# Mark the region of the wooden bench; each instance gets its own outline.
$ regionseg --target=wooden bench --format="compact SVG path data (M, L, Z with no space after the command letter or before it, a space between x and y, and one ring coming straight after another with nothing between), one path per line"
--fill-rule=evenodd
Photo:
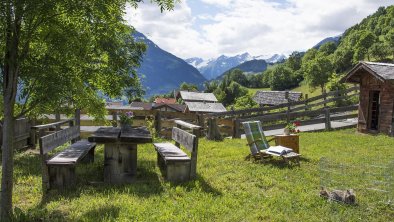
M202 127L197 125L192 124L181 120L175 120L176 127L182 129L188 129L192 131L192 134L197 136L198 138L202 136Z
M42 176L43 188L44 194L47 190L55 188L58 189L63 189L75 186L76 184L76 179L75 168L78 163L88 163L94 161L94 150L97 144L83 140L76 141L80 138L80 127L73 124L73 119L44 125L32 127L41 131L45 129L59 126L66 123L69 123L69 127L41 137L39 139L40 154L42 161ZM62 151L49 158L48 153L71 140L71 145Z
M198 138L194 135L178 128L174 127L172 130L172 138L175 142L175 145L171 143L153 143L157 153L158 164L160 168L166 179L171 182L182 182L190 180L196 177L197 154L198 148ZM180 149L180 144L191 152L191 157L188 156L184 151Z

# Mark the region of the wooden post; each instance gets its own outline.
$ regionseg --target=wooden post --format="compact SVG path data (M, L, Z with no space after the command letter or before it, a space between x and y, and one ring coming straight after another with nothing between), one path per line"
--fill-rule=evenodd
M199 131L199 135L200 137L203 136L204 133L203 132L205 128L205 119L203 114L199 114L198 116L197 114L198 121L198 125L202 127L200 129Z
M113 123L113 127L117 127L117 120L118 120L117 116L117 112L115 111L113 111L112 115Z
M160 137L161 133L161 113L159 110L156 114L155 119L155 124L156 132Z
M233 138L241 138L240 129L240 122L236 119L234 119L233 122Z
M75 125L78 126L79 130L80 133L81 118L80 115L81 115L80 113L80 109L76 109L75 112ZM76 139L76 140L80 140L80 137L79 137L77 138Z
M30 130L30 145L35 148L34 149L36 148L36 130L32 128ZM36 122L35 120L31 120L31 126L33 126L37 123Z
M325 102L327 99L326 91L327 90L323 89L323 96L324 104L324 108L326 108L327 104Z
M331 130L331 125L330 114L330 110L329 108L325 108L325 129L329 131Z
M305 111L308 111L308 106L307 108L308 104L308 94L305 94Z
M210 140L222 140L222 138L219 129L218 131L217 123L215 118L209 118L208 121L208 128L207 139Z
M390 136L393 137L394 137L394 101L393 99L393 103L392 116L392 121L391 128L391 132Z
M56 122L59 122L61 120L60 113L61 112L57 111L56 110L55 117ZM62 126L58 125L56 127L56 131L60 131L61 127Z

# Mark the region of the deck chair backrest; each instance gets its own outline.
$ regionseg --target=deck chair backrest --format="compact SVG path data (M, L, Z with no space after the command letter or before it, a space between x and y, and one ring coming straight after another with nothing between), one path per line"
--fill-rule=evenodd
M270 146L265 136L263 131L261 122L259 121L247 121L249 122L244 122L242 123L243 125L248 144L249 144L252 155L254 155L258 154L260 150L268 149Z

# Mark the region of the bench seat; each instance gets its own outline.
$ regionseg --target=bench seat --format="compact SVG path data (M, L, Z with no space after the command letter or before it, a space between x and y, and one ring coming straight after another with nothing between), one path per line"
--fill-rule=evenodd
M92 148L95 148L96 144L97 143L93 143L86 140L80 140L66 148L65 150L57 154L47 161L47 165L73 165L75 164L84 158L89 152Z
M186 162L191 161L191 160L184 151L183 151L172 143L154 143L154 146L156 150L162 157L166 162L171 161L175 161Z

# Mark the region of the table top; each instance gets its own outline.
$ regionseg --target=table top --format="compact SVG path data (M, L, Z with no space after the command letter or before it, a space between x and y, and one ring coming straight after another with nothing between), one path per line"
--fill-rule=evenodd
M88 138L89 142L106 143L124 142L127 143L151 143L152 141L152 137L149 131L146 127L141 127L129 128L123 129L115 127L101 127L89 137Z

